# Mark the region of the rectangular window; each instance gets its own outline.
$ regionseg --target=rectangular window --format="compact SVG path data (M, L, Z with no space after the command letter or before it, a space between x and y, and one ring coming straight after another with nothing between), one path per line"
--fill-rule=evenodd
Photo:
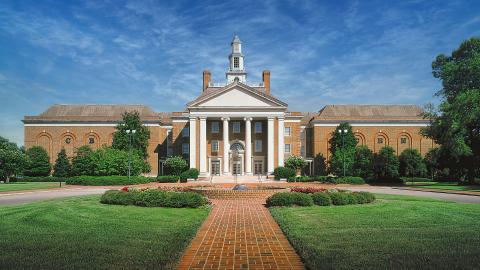
M401 139L401 144L406 144L407 142L407 138L403 137Z
M291 128L289 127L285 127L284 130L284 136L291 136Z
M262 140L255 140L255 145L254 149L255 147L254 151L257 152L262 152Z
M189 149L190 151L189 147L189 143L183 143L182 146L182 154L189 154Z
M218 152L219 146L218 140L212 140L211 147L212 152Z
M219 133L219 122L215 121L213 122L211 122L211 133Z
M233 122L233 127L232 125L233 133L240 133L240 122Z
M285 146L284 151L285 149L285 153L290 153L291 151L291 146L292 145L288 144L283 145Z
M262 122L255 122L254 131L256 133L262 133Z
M182 137L189 137L189 127L184 127L182 130Z
M378 137L377 139L377 143L379 144L383 144L383 138L382 137Z
M239 68L239 58L238 57L234 57L234 68Z

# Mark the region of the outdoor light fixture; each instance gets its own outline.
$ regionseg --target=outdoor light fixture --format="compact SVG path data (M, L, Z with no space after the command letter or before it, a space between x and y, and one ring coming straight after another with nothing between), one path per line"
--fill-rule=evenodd
M136 132L136 130L134 129L127 129L126 132L128 136L129 140L129 152L128 169L128 178L130 182L131 174L131 161L132 143L132 137Z

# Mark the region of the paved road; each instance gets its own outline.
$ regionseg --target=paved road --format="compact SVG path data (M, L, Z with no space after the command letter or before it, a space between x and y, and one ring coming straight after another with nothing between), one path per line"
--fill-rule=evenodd
M38 201L50 199L69 197L76 196L88 195L101 194L109 188L63 188L65 189L43 190L38 190L18 192L4 193L0 193L0 205L7 205L28 203Z
M390 194L397 195L408 195L412 196L425 197L437 199L454 201L461 203L480 203L480 196L467 195L455 194L443 193L423 191L419 191L398 189L393 187L381 187L372 186L368 187L348 187L347 189L354 191L366 191L374 193Z

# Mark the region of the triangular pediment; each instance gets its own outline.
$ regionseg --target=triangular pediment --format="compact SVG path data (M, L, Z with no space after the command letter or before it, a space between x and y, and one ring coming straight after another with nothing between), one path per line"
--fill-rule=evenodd
M190 104L189 103L189 107L198 107L202 108L215 107L252 107L256 108L279 107L284 107L287 105L277 100L276 99L265 94L259 93L259 91L251 89L247 86L239 83L235 83L222 89L217 90L207 97L204 98Z

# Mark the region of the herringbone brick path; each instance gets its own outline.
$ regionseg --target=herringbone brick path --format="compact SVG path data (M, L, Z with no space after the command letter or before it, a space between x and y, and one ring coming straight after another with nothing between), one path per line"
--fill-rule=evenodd
M214 208L183 256L177 269L304 269L302 262L267 209L263 206L265 199L251 199L213 199Z

